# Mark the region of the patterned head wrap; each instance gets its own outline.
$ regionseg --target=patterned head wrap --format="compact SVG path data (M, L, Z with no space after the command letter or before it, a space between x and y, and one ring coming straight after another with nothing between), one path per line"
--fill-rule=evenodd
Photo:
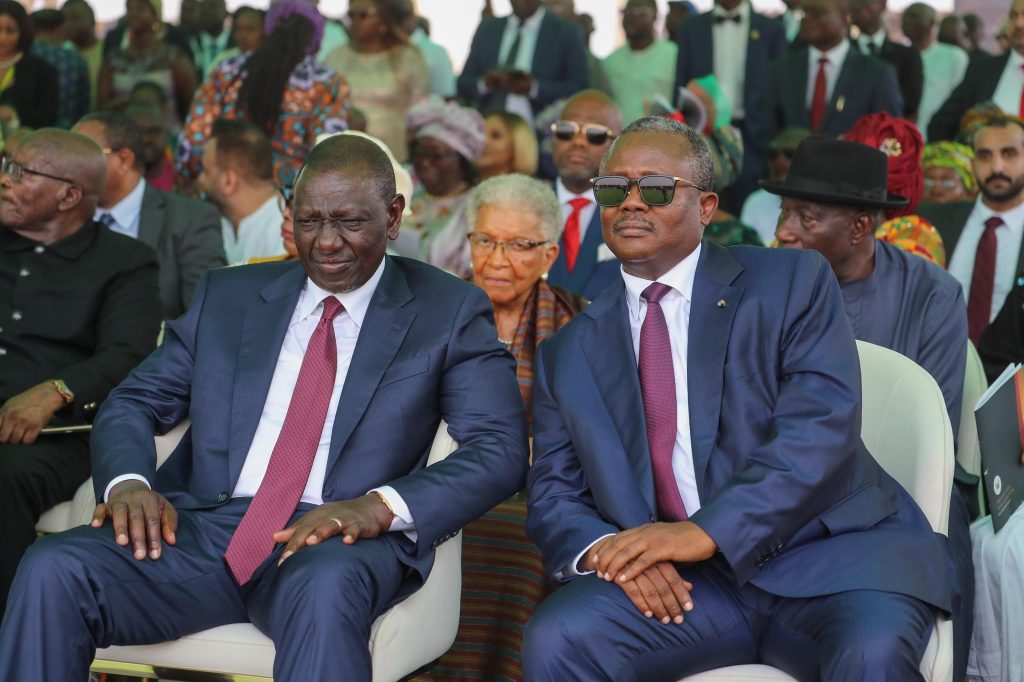
M955 142L941 141L925 145L922 157L922 168L949 168L956 171L967 191L973 193L976 188L976 180L972 167L973 151L969 146Z
M421 100L410 108L406 115L406 126L417 139L428 137L433 138L449 146L469 161L475 163L483 151L485 138L485 124L482 115L475 109L460 106L454 102L447 102L436 96L430 96Z
M894 117L884 111L863 116L843 138L850 141L859 142L880 150L888 155L888 177L887 188L889 192L910 199L906 207L886 211L887 218L913 214L923 194L924 181L921 159L924 144L922 136L913 123L906 119Z
M313 34L307 47L307 54L314 55L319 50L323 34L325 20L314 4L308 0L273 0L266 14L264 24L264 33L269 36L280 21L291 15L299 15L309 20L313 26Z

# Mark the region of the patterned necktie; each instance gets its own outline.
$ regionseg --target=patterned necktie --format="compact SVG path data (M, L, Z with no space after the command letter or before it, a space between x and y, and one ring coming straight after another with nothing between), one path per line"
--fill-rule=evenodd
M819 66L817 72L812 98L810 113L811 132L818 132L825 113L826 105L826 92L827 88L826 71L826 67L829 62L827 58L820 58L818 61Z
M982 334L989 325L993 298L996 263L997 242L996 229L1005 223L1000 216L992 216L985 221L985 228L977 246L970 287L968 305L969 338L977 345Z
M333 320L344 308L334 296L323 299L323 313L306 349L298 377L280 434L274 448L265 474L247 511L233 535L225 553L225 558L237 584L242 585L248 582L255 571L274 549L273 533L283 529L295 510L307 483L325 422L337 372L337 351Z
M588 198L578 197L569 201L572 208L571 212L566 222L562 238L562 244L565 254L567 269L571 274L573 270L580 250L580 220L582 209L592 203Z
M99 216L98 221L108 228L114 231L118 231L118 226L116 221L111 213L104 213Z
M672 458L677 430L677 411L672 352L666 319L659 302L673 288L655 281L645 289L642 296L647 302L647 312L640 331L639 371L646 426L650 449L659 521L682 521L688 518L672 468Z

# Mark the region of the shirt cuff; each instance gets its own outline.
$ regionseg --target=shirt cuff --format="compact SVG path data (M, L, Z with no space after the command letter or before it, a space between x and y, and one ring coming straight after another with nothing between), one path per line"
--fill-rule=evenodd
M581 576L596 573L593 570L589 571L581 572L577 570L578 563L583 557L592 547L605 538L610 537L615 534L605 534L591 543L579 553L562 573L561 577Z
M395 516L388 531L402 531L411 541L416 542L418 538L418 534L416 530L414 520L407 505L399 493L390 486L382 486L368 492L380 494L391 508Z
M104 504L108 501L110 492L114 486L121 482L128 480L137 480L143 482L147 487L151 489L151 485L147 479L139 475L133 474L126 474L114 478L107 486L104 492L103 498Z
M536 78L532 78L532 82L529 97L532 101L536 99L539 93L539 83Z

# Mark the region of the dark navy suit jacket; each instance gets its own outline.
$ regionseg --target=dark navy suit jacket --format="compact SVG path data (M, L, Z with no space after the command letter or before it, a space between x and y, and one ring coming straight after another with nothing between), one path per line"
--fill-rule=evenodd
M760 98L773 62L786 51L788 45L783 25L778 21L752 11L750 17L750 31L748 36L744 85L744 97L746 116L756 113L753 107ZM678 89L691 80L713 73L714 65L714 53L713 36L714 16L712 12L706 12L683 22L676 38L678 53L676 81L673 97L678 93Z
M856 121L866 114L885 111L896 117L903 116L902 98L895 71L891 65L879 59L862 54L856 45L851 44L823 118L819 133L830 136L839 136L851 129ZM810 74L808 47L788 51L773 65L761 101L755 108L760 112L756 120L758 127L751 135L765 147L778 132L789 127L810 128L810 115L806 99Z
M743 246L726 249L705 241L696 271L688 331L688 378L692 452L701 508L690 517L714 539L736 580L785 597L813 597L862 588L907 594L949 611L950 591L945 537L935 533L907 492L883 471L861 443L860 370L854 338L847 322L838 285L828 263L816 252L771 250ZM528 531L542 551L546 568L558 578L582 550L602 536L655 521L656 505L642 401L622 282L606 291L539 349L533 396L534 460L528 478L529 504Z
M415 545L399 532L385 535L402 562L426 576L433 562L433 548L523 486L528 457L526 428L513 359L497 341L490 302L481 290L420 262L389 257L362 326L338 405L322 496L325 502L355 498L385 483L394 487L408 505L419 536ZM212 508L226 503L235 486L260 419L287 328L307 276L299 263L273 263L208 271L186 315L167 324L164 343L113 392L98 415L92 435L92 464L97 497L114 477L132 472L146 477L175 507L193 509ZM155 472L154 434L163 433L190 416L191 429L160 470ZM441 418L460 447L445 461L423 468Z
M603 290L616 281L621 281L619 260L613 259L598 262L598 249L604 244L600 213L600 207L596 207L588 226L572 272L568 271L565 256L565 248L561 238L559 242L560 250L559 255L549 272L547 280L549 284L553 284L577 293L589 300L595 299Z
M939 110L934 114L928 125L928 140L933 141L954 139L959 130L961 118L971 108L992 98L1009 60L1009 53L998 56L981 56L971 59L963 79Z
M531 99L532 111L537 112L558 99L562 99L588 87L590 82L587 52L579 27L547 11L541 22L530 72L538 86L536 97ZM496 106L498 93L490 93L482 98L477 85L487 71L498 66L500 47L509 17L485 19L477 29L463 70L457 81L458 95L462 98L477 103L480 110L485 111Z

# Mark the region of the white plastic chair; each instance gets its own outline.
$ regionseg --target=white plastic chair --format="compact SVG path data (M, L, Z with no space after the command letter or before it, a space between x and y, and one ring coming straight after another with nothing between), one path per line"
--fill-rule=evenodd
M373 682L392 682L408 675L441 656L454 642L458 626L461 589L461 532L456 537L440 545L436 551L434 565L426 582L420 589L379 617L372 626L369 644L372 660ZM274 644L251 624L243 623L216 627L172 641L152 645L116 646L98 650L92 671L155 677L153 667L184 671L210 673L231 679L238 676L272 679ZM90 521L95 504L91 479L79 491L74 500L47 512L36 527L47 532L58 532ZM444 459L457 447L442 420L428 456L428 465ZM167 458L187 430L189 423L185 422L156 440L159 466Z
M906 489L919 505L935 531L946 535L948 526L949 500L953 482L954 454L952 431L942 393L934 379L923 369L903 355L879 346L857 341L862 374L862 441L882 467ZM919 669L926 681L947 682L952 680L953 638L952 620L939 614ZM770 666L762 665L742 665L713 670L684 678L681 682L794 682L794 678Z
M981 454L974 408L977 401L989 386L982 362L973 344L968 341L965 377L958 435L956 456L958 461L969 474L981 476ZM978 490L979 509L985 510L984 493L984 485L979 483Z

